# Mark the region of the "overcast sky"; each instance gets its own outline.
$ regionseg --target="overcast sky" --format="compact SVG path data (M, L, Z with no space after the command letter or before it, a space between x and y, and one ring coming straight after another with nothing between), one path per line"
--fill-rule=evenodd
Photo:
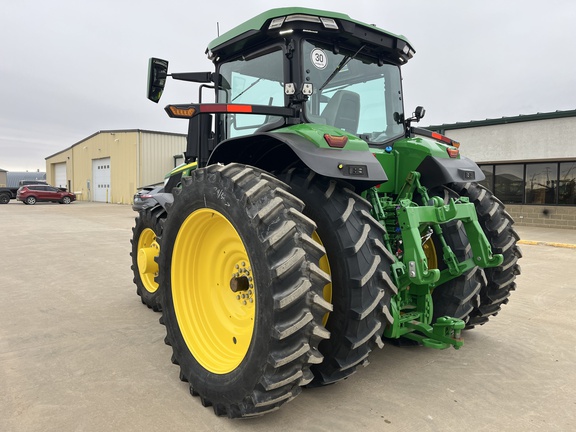
M300 6L337 11L407 37L416 50L416 55L403 69L406 112L412 112L417 105L424 105L427 114L420 125L461 122L551 111L576 109L576 38L573 31L576 8L575 0L432 0L320 0L316 1L244 0L193 1L189 0L0 0L0 153L0 168L10 171L46 171L45 158L101 130L118 129L140 129L186 133L186 121L168 118L163 109L166 104L197 101L197 88L192 84L169 80L161 102L157 105L147 100L145 94L148 58L154 56L169 59L171 72L210 71L213 65L204 54L207 44L216 37L218 24L221 33L268 9L289 6Z

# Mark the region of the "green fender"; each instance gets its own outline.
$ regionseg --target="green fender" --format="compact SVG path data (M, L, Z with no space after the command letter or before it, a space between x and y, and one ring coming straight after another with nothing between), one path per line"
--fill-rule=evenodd
M257 132L251 135L229 139L221 142L210 155L208 164L237 162L256 166L268 171L279 171L296 164L300 161L313 171L326 177L345 180L353 185L360 191L381 183L386 182L388 178L383 168L370 149L366 142L353 135L331 126L314 124L299 124L271 131ZM325 139L325 135L336 137L346 137L347 141L343 148L330 147Z

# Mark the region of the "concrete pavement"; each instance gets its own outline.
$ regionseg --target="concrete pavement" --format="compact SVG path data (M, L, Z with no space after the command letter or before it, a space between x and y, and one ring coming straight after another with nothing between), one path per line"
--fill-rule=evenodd
M576 229L565 229L545 228L526 226L515 226L516 230L520 236L521 239L520 244L543 245L576 249Z
M465 333L463 349L438 351L417 347L400 348L389 345L371 355L371 364L344 382L322 388L304 390L302 394L276 412L254 420L234 421L217 417L188 392L188 387L178 379L179 368L170 363L171 349L163 343L165 328L158 323L159 315L142 305L135 293L130 266L130 240L135 214L128 206L79 202L70 205L42 204L30 206L15 202L0 206L0 300L0 432L49 431L350 431L567 431L576 429L576 326L574 276L576 249L547 246L541 242L576 244L575 231L518 228L523 238L536 243L523 243L522 275L517 278L518 288L500 314L485 325Z

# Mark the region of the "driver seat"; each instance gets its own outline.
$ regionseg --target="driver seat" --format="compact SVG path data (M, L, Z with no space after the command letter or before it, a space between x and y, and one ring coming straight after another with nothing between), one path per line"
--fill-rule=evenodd
M321 117L326 118L326 124L331 125L344 130L349 133L356 134L358 128L360 108L360 98L358 93L346 90L338 90L331 99L330 99L322 112Z

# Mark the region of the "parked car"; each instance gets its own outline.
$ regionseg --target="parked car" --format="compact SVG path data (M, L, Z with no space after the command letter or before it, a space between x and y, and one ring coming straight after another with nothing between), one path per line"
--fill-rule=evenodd
M49 185L39 184L34 185L29 185L20 187L17 192L17 200L29 205L33 205L37 202L57 202L63 204L68 204L76 200L76 195L74 194Z
M133 202L132 209L137 212L143 209L153 206L158 203L157 195L164 193L164 185L160 185L154 186L153 185L144 187L135 194L133 198Z
M40 184L47 185L46 181L42 180L20 180L18 187L0 187L0 204L8 204L11 199L16 199L18 189L22 186L32 184Z

